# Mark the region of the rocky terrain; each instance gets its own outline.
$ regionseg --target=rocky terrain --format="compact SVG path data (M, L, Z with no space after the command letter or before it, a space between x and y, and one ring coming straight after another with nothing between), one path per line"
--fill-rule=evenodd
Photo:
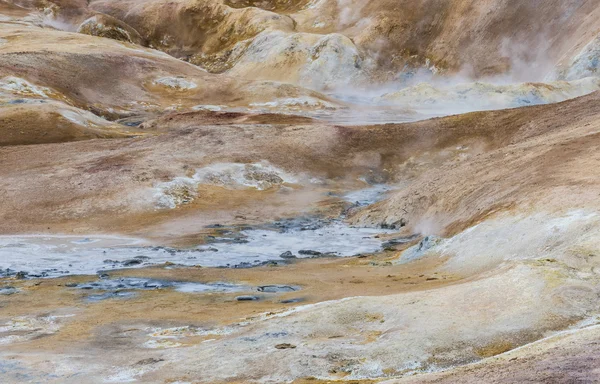
M597 1L353 0L13 0L0 2L0 382L88 383L363 383L446 382L450 383L597 382L600 314L600 92L600 5Z

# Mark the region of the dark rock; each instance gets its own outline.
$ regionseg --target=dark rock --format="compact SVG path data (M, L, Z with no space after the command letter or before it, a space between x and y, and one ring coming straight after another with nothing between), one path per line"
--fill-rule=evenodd
M255 301L259 300L259 297L255 296L252 296L247 295L243 296L240 296L236 297L236 300L239 301Z
M275 348L278 349L282 350L285 349L295 349L296 347L297 346L287 343L281 343L283 344L279 344L275 345Z
M148 358L139 361L134 365L147 365L159 363L164 361L164 359L160 358Z
M406 226L407 224L407 220L403 218L402 218L394 223L392 224L397 228L401 228Z
M28 277L29 273L24 271L20 271L16 273L15 276L16 279L24 279Z
M323 255L322 253L317 251L311 250L300 250L298 253L302 255L313 256L319 256Z
M381 224L381 228L384 229L389 229L394 230L402 228L406 226L408 222L407 221L407 220L403 218L391 224L385 223L385 222Z
M142 263L142 261L138 259L130 259L122 262L122 265L127 267L130 266L138 265Z
M290 251L286 251L280 255L280 258L287 259L294 259L297 257Z
M216 252L220 251L218 249L213 247L210 247L206 249L201 249L195 251L197 252Z
M235 265L234 268L240 268L244 269L245 268L250 268L254 265L248 262L242 262L242 263Z
M14 273L15 272L10 269L11 268L8 268L0 270L0 277L7 277L13 275Z
M288 299L280 301L280 303L284 304L288 304L297 303L305 301L305 299L303 298L291 298L293 299Z
M382 248L386 249L387 248L391 248L401 244L404 244L409 243L414 240L419 236L416 235L412 235L412 236L396 238L388 240L382 244Z

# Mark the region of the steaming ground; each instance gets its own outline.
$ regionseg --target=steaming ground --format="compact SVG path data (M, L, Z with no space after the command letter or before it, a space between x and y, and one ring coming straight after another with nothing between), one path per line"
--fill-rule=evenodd
M139 124L173 111L211 111L299 115L338 124L376 124L415 121L434 117L480 110L500 109L558 102L598 91L595 39L591 18L586 18L569 38L574 44L556 43L544 50L548 55L531 57L526 52L535 50L544 33L535 30L529 40L535 47L490 35L481 38L487 43L471 48L478 51L490 47L486 61L480 53L455 59L454 64L433 61L434 52L385 59L390 49L391 37L379 36L377 30L390 21L379 16L391 6L382 0L366 7L352 2L336 4L326 1L297 4L281 11L276 7L267 9L203 0L192 10L183 2L157 19L154 15L161 6L160 1L138 4L94 1L88 6L75 2L51 3L42 10L24 4L2 6L6 19L2 24L0 51L3 55L0 90L6 116L3 128L6 144L65 141L139 134L135 128ZM190 36L179 26L194 18L209 18L215 28ZM557 23L570 31L590 6L561 6L570 9L571 16ZM500 17L495 22L510 23L516 15L493 12L485 17ZM18 134L9 122L26 120L30 127L20 127ZM544 5L549 17L562 8ZM332 7L340 8L339 19L331 20ZM335 28L319 31L322 22ZM165 54L160 50L196 65L191 65ZM394 69L386 68L384 62L393 62ZM161 25L171 19L169 27ZM486 62L494 57L497 63Z
M284 1L220 0L176 1L45 1L0 2L0 353L0 382L96 383L115 382L173 383L468 382L600 382L596 366L599 321L600 163L598 7L594 2L560 1L533 2L352 0Z

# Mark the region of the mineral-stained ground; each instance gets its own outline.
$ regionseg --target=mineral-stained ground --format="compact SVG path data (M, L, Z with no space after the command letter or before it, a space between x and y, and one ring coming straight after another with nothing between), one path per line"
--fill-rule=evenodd
M591 0L0 0L0 383L334 383L599 383L600 379L600 2Z

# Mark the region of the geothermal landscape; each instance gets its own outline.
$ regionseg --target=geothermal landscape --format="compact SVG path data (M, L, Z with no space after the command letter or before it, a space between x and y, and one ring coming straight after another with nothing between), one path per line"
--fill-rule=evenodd
M587 0L0 0L0 383L181 383L600 383L600 1Z

